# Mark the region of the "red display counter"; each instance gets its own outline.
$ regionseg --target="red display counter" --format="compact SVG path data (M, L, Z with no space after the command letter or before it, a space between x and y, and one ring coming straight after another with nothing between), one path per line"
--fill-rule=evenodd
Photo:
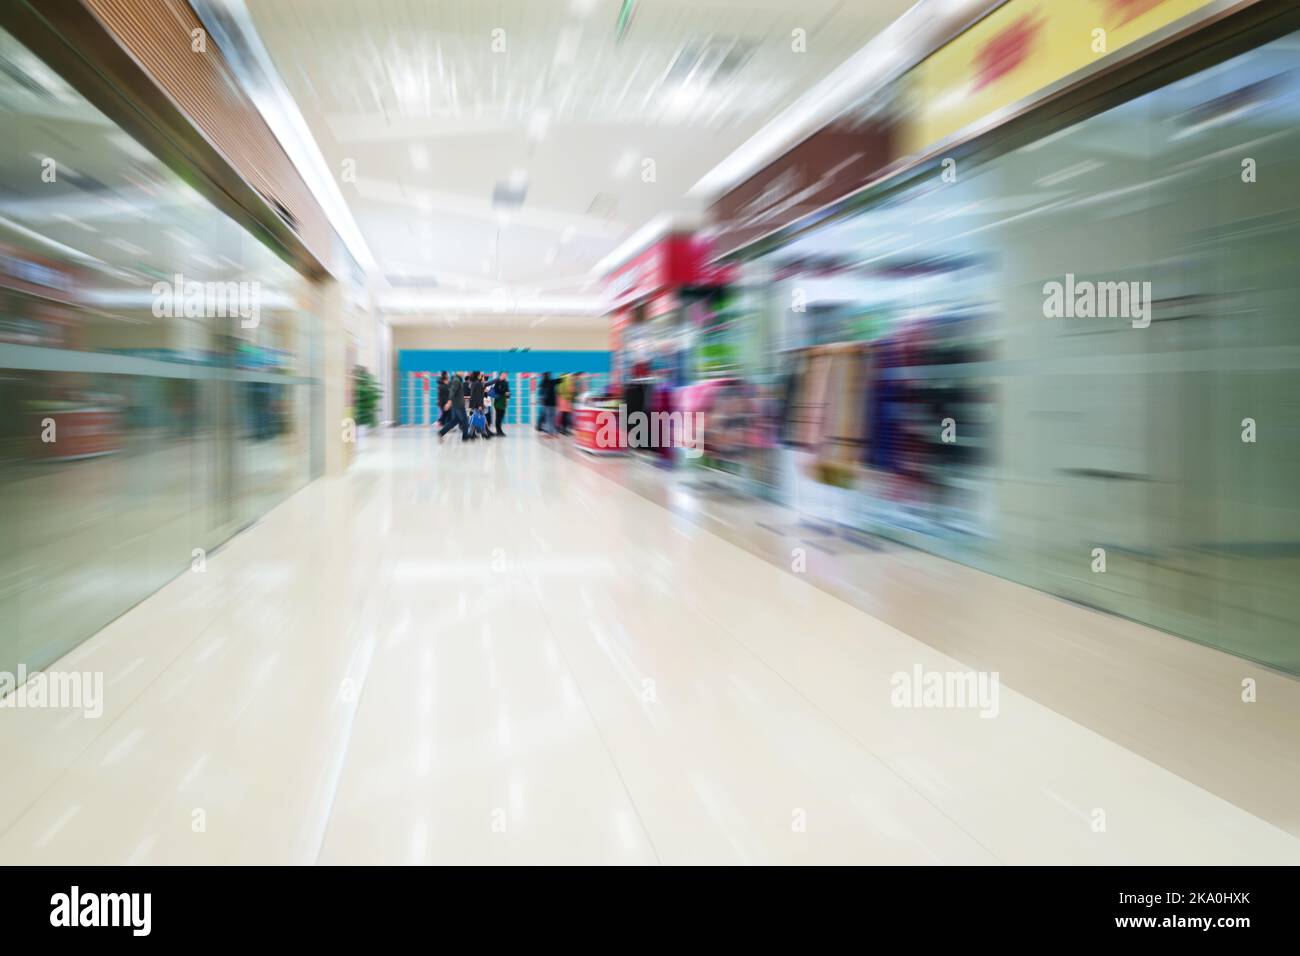
M616 454L626 451L626 447L622 442L624 437L617 427L618 410L616 405L595 405L580 403L575 405L573 432L576 445L582 450L594 454ZM608 420L613 421L613 426L603 424Z

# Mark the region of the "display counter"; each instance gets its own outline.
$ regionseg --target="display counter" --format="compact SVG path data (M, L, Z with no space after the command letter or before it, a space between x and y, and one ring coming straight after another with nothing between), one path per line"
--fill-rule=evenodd
M580 401L574 404L573 419L573 433L578 449L594 454L616 454L626 451L625 433L617 427L618 402L612 401ZM613 428L606 425L602 434L601 427L606 420L606 413L614 424Z

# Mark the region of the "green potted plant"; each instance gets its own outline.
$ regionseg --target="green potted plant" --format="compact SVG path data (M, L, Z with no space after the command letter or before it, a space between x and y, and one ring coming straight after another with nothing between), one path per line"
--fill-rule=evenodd
M356 365L353 370L354 420L358 427L375 427L378 423L378 408L381 395L381 391L374 377L364 366Z

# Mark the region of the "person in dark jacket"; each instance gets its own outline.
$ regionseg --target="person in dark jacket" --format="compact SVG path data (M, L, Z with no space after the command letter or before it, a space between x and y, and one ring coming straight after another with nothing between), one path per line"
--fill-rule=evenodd
M484 380L481 373L476 370L470 373L470 395L469 406L471 415L476 411L484 411ZM491 438L490 432L485 431L482 437Z
M501 427L505 419L510 395L509 381L506 373L501 372L496 380L494 394L494 401L496 416L496 435L504 437L505 433Z
M450 397L449 373L445 370L440 373L437 385L437 400L439 412L438 425L444 425L449 417L448 405Z
M553 434L556 427L556 403L557 399L555 383L549 372L544 372L538 391L539 413L537 423L538 430Z
M448 386L448 400L445 407L449 415L438 434L440 441L456 425L460 426L463 440L467 440L469 423L465 405L465 392L464 381L458 372L451 376Z

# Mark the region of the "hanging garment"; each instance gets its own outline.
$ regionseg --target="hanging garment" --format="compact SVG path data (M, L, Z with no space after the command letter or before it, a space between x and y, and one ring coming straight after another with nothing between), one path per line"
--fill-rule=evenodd
M841 486L850 486L856 478L856 465L862 454L865 416L861 397L864 379L864 346L855 345L834 347L830 352L831 370L828 377L826 413L821 442L818 447L813 472L820 481Z
M831 362L829 352L819 348L811 351L808 359L807 370L799 398L792 412L797 447L814 448L819 444L826 412L826 401L829 376L831 372Z

